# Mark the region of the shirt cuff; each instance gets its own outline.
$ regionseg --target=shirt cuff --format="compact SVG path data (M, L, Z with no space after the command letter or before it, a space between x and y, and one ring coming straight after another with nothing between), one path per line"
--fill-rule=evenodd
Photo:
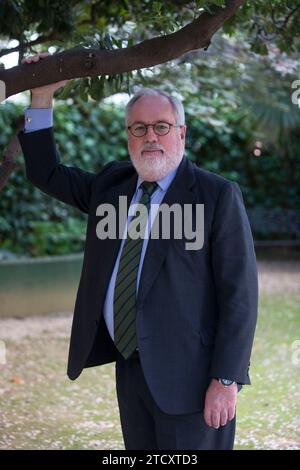
M51 127L53 126L53 108L27 108L25 111L25 121L24 132L31 132Z

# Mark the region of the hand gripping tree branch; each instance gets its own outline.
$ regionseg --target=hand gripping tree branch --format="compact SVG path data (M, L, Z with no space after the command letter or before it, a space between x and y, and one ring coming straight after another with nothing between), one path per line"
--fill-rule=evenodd
M32 107L51 107L54 92L69 80L77 78L120 74L153 66L173 60L190 51L203 48L208 48L212 37L222 26L224 22L232 17L245 0L225 0L225 7L212 6L210 12L204 11L193 21L174 33L146 40L131 47L109 50L77 47L52 55L44 52L22 61L20 65L4 70L0 70L0 79L5 85L4 99L27 90L32 90ZM11 173L16 166L16 159L20 150L15 134L5 150L0 168L0 190L4 187ZM47 61L38 60L46 57Z

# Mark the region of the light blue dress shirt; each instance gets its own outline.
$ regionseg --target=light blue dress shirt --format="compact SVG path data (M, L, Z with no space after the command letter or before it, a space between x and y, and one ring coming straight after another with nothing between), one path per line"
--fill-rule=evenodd
M158 186L152 195L147 227L148 235L144 237L137 276L137 287L136 292L138 292L142 267L148 243L151 228L158 210L158 206L162 201L169 187L175 176L178 169L178 166L166 176L160 180L157 181ZM103 312L106 325L112 340L114 340L114 315L113 304L114 290L117 273L122 250L124 245L127 231L127 227L132 217L133 216L128 216L126 225L124 229L123 236L118 254L105 297ZM52 108L36 109L29 108L25 110L25 125L24 132L31 132L47 128L52 127L53 123L53 112ZM139 185L144 181L139 175L138 177L136 188L129 207L139 202L143 192Z
M31 132L54 126L53 125L53 108L27 108L25 111L25 123L24 132Z

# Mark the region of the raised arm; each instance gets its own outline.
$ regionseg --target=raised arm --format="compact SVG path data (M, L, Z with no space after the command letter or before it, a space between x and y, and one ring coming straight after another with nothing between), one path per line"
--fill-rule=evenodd
M31 106L25 115L25 129L18 134L19 141L24 155L27 178L36 186L44 192L64 202L77 208L83 212L88 212L89 208L91 185L97 175L84 171L78 168L67 166L60 163L60 157L56 147L53 131L52 122L52 109L54 92L65 84L68 80L64 80L53 84L37 88L31 90ZM45 60L50 54L46 52L22 59L22 63L34 63L41 59Z

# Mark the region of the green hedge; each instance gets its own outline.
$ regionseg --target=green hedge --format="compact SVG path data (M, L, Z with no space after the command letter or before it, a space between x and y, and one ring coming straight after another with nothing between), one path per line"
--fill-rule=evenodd
M7 250L20 254L25 253L34 256L49 254L65 254L82 251L84 240L86 221L85 214L45 195L26 180L23 157L18 158L19 167L11 176L9 182L1 193L0 208L0 249ZM55 134L59 150L64 164L76 166L92 171L98 172L104 164L114 159L127 158L126 135L122 125L122 112L115 107L102 105L84 105L80 109L64 104L58 106L55 112ZM24 112L24 108L7 103L0 108L0 145L3 149L10 137L12 125L17 116Z
M186 153L189 158L204 167L239 183L243 192L246 206L253 219L254 237L259 238L295 238L299 236L298 201L297 184L293 184L300 180L300 156L296 152L292 161L286 161L278 154L264 151L261 157L254 157L252 133L236 113L221 118L227 122L227 126L219 126L197 119L187 106L187 116L188 132ZM0 195L0 249L15 253L36 256L48 254L64 254L83 251L86 219L83 214L43 194L28 182L25 175L23 157L18 158L18 168L12 175L8 183ZM100 170L104 164L112 160L128 159L126 135L124 128L124 112L122 107L105 103L94 103L83 104L79 107L65 104L57 104L54 115L54 123L56 139L63 163L96 172ZM0 150L4 148L10 138L15 119L25 111L23 107L7 103L0 106ZM280 230L282 223L268 228L256 225L265 223L262 218L255 220L255 213L253 209L286 210L287 216L284 233ZM293 222L289 225L291 210L293 214ZM288 184L292 175L293 182Z

